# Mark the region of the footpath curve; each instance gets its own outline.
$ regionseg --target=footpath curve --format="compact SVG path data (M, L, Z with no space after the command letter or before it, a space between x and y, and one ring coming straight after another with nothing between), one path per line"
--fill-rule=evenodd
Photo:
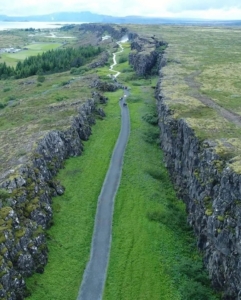
M87 265L84 273L77 300L101 300L105 283L111 246L112 230L112 222L115 196L118 189L121 177L124 153L128 141L130 129L130 120L128 107L124 104L124 100L129 94L128 90L124 89L124 96L119 103L121 110L121 129L115 146L107 173L99 196L95 220L94 230L92 238L91 251L90 259ZM114 63L110 69L111 71L116 62L114 54L113 59ZM115 78L120 74L116 71Z

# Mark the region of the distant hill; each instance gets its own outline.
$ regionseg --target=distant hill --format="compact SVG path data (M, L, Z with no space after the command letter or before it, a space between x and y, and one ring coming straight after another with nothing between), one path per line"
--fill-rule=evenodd
M125 24L129 23L136 24L178 24L211 25L237 26L241 26L241 20L229 21L214 21L210 20L190 19L161 18L154 17L132 16L119 17L97 14L86 11L84 12L65 12L55 13L44 15L22 16L14 16L0 15L0 21L19 22L37 21L40 22L87 22L110 23L114 23Z

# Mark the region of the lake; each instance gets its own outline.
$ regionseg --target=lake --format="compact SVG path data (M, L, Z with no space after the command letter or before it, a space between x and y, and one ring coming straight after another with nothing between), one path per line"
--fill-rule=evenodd
M72 24L82 24L82 22L0 22L0 32L1 30L14 29L24 29L29 28L42 29L46 28L50 29L59 28L65 25Z

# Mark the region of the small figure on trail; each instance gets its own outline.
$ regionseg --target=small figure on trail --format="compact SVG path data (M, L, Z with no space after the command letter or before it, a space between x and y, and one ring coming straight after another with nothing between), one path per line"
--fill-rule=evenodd
M127 102L126 104L124 101L123 106L127 106Z

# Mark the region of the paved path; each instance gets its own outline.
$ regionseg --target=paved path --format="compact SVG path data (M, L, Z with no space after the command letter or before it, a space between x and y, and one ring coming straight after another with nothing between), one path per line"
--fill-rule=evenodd
M121 130L113 152L109 168L98 200L98 204L95 219L94 231L92 239L91 252L90 259L85 270L82 282L77 299L78 300L101 300L105 283L110 251L112 230L112 221L115 196L119 186L121 176L123 160L126 145L128 141L130 128L129 112L128 107L123 105L125 100L128 95L128 90L124 90L124 95L123 100L120 101L121 113Z
M120 51L113 53L113 64L111 65L109 70L112 72L115 72L115 75L112 76L116 78L118 75L119 77L120 72L113 70L113 67L117 64L116 59L116 54L118 54L122 52L123 52L124 49L123 48L120 42L117 43L121 49Z

